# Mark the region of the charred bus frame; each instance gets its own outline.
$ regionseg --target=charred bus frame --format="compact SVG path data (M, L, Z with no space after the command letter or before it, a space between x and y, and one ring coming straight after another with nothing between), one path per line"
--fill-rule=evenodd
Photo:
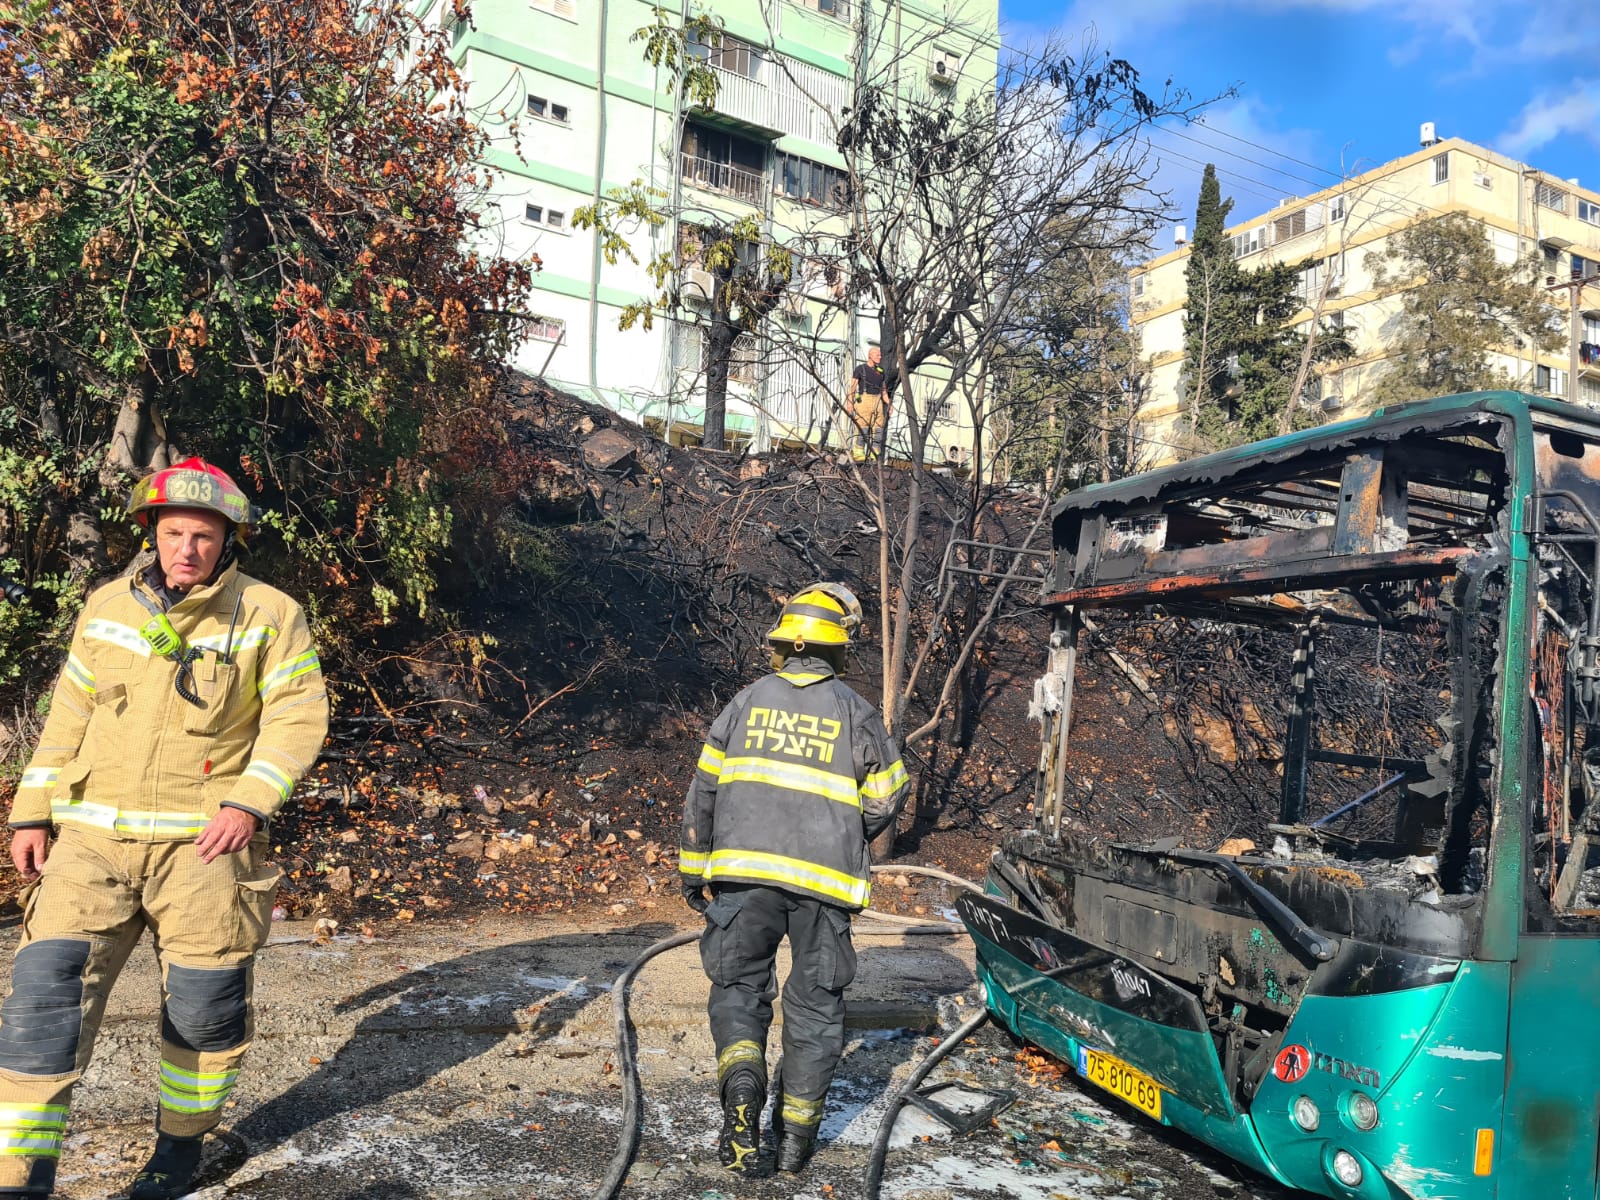
M983 894L958 902L974 938L990 1008L1006 1024L1160 1121L1182 1128L1282 1182L1333 1197L1596 1196L1600 1135L1600 1042L1591 1032L1600 992L1600 867L1591 867L1600 817L1600 414L1508 391L1422 401L1069 494L1053 509L1054 568L1043 602L1054 615L1047 670L1035 690L1043 727L1034 827L996 850ZM1137 843L1090 838L1070 820L1074 691L1090 611L1102 619L1162 621L1163 636L1203 640L1219 629L1266 629L1282 660L1279 692L1251 705L1276 778L1275 815L1259 832L1266 847L1233 854L1171 838ZM1354 669L1340 658L1363 638L1380 643L1375 663L1358 664L1381 698L1406 687L1439 710L1365 747L1361 714L1335 721L1320 707L1319 683ZM1414 649L1408 673L1384 656L1384 637Z

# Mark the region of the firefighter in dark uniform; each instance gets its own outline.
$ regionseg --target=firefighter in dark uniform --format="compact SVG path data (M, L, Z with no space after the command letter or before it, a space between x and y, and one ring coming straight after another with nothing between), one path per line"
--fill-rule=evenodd
M774 671L738 694L712 725L686 799L679 863L686 902L707 918L700 954L711 985L708 1007L724 1121L718 1148L722 1164L735 1171L754 1168L767 1089L766 1044L777 988L775 956L782 939L789 937L793 965L783 988L782 1059L773 1119L779 1171L799 1173L814 1151L826 1095L843 1048L844 992L857 970L849 921L870 899L869 841L894 821L910 787L907 773L876 709L839 679L862 612L848 588L819 582L796 593L769 634Z

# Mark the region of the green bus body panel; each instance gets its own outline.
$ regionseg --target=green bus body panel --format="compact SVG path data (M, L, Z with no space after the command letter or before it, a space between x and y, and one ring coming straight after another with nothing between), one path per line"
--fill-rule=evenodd
M1597 1136L1600 1130L1600 1038L1595 1034L1595 1004L1600 995L1600 946L1590 937L1522 935L1518 961L1511 967L1510 1058L1505 1067L1506 1119L1503 1162L1514 1165L1520 1192L1504 1191L1504 1197L1524 1196L1547 1200L1592 1200L1596 1195Z
M1328 1180L1323 1163L1337 1149L1349 1150L1366 1164L1369 1183L1380 1173L1390 1186L1354 1193L1364 1196L1400 1195L1421 1200L1486 1200L1494 1195L1504 1159L1496 1136L1496 1170L1484 1178L1473 1174L1478 1129L1499 1130L1506 1035L1507 965L1466 962L1452 983L1353 997L1306 995L1284 1035L1282 1046L1306 1047L1314 1064L1300 1079L1286 1083L1269 1070L1250 1106L1250 1115L1267 1154L1294 1185L1329 1196L1351 1195ZM1344 1115L1352 1092L1360 1091L1378 1101L1379 1123L1369 1132L1358 1131ZM1291 1107L1298 1096L1310 1096L1323 1116L1317 1132L1306 1134L1290 1120ZM1506 1196L1534 1195L1510 1189Z
M1207 1034L1157 1025L1104 1005L1049 978L974 933L978 949L978 973L991 1009L1009 1029L1069 1064L1075 1063L1079 1045L1115 1052L1116 1056L1145 1072L1169 1089L1163 1097L1162 1123L1177 1127L1263 1173L1288 1183L1265 1155L1248 1119L1238 1114L1227 1099L1220 1068ZM1069 1024L1086 1034L1081 1040L1065 1032ZM1203 1108L1193 1100L1198 1094L1210 1102ZM1225 1109L1207 1112L1219 1100Z
M1248 467L1338 445L1366 429L1397 434L1441 428L1441 417L1503 422L1510 484L1505 506L1504 608L1496 674L1492 833L1476 948L1449 981L1356 995L1319 993L1315 974L1295 1007L1276 1049L1302 1048L1303 1071L1268 1069L1243 1112L1238 1108L1210 1033L1146 1018L1075 989L1003 930L988 936L966 915L990 1009L1016 1033L1073 1065L1081 1045L1113 1053L1164 1086L1162 1120L1275 1179L1336 1200L1600 1200L1600 1043L1593 1014L1600 991L1600 945L1594 935L1525 933L1529 821L1527 812L1530 660L1538 573L1528 521L1538 476L1534 461L1535 429L1552 422L1589 429L1600 443L1600 416L1591 411L1515 392L1451 396L1376 411L1367 418L1297 433L1073 492L1056 503L1051 516L1135 507L1169 492L1217 483ZM1363 1164L1366 1177L1354 1190L1333 1182L1328 1168L1335 1150L1347 1150ZM1349 1098L1358 1090L1378 1101L1379 1124L1363 1133L1348 1118ZM1315 1102L1321 1117L1316 1131L1301 1131L1290 1115L1301 1095ZM1479 1131L1493 1133L1493 1162L1485 1176L1474 1173Z
M990 1008L1010 1029L1071 1065L1081 1044L1111 1052L1164 1085L1163 1120L1281 1182L1339 1200L1489 1200L1498 1194L1508 1197L1546 1195L1522 1189L1520 1164L1498 1138L1505 1056L1507 965L1464 963L1454 982L1362 997L1305 996L1284 1036L1283 1046L1305 1046L1314 1065L1291 1084L1268 1072L1247 1114L1238 1112L1229 1098L1212 1040L1207 1034L1160 1025L1100 1003L1047 976L975 931L979 970ZM1324 1163L1340 1148L1355 1154L1367 1168L1362 1187L1350 1190L1330 1182ZM1360 1132L1344 1116L1349 1094L1361 1089L1379 1102L1380 1122L1372 1131ZM1496 1131L1495 1169L1487 1178L1473 1175L1477 1130ZM1290 1119L1291 1106L1300 1095L1312 1098L1323 1116L1317 1132L1303 1133Z

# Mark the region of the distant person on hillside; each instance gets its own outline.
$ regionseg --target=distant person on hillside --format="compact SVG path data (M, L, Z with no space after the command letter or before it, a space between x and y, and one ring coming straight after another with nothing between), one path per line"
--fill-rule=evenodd
M852 458L859 463L865 461L869 454L881 457L884 451L890 408L888 397L885 392L885 373L881 366L881 350L877 345L868 349L866 361L855 368L847 387L845 410L850 423L849 436Z
M755 1165L768 1082L766 1048L777 985L774 956L787 935L794 964L783 986L782 1056L773 1117L778 1171L799 1173L815 1149L824 1101L844 1046L844 992L857 970L850 932L851 914L867 906L870 890L869 840L893 823L910 788L908 776L876 708L839 680L863 612L852 592L838 584L816 583L795 594L768 635L773 671L739 693L714 721L685 801L679 868L685 900L706 918L700 956L711 985L708 1007L724 1120L719 1141L719 1160L731 1170L750 1171Z
M330 709L317 654L301 607L287 595L240 572L235 559L251 504L229 475L195 457L140 480L127 507L157 552L148 569L95 590L79 618L38 747L23 774L10 815L12 861L28 884L9 994L0 1008L0 1199L51 1195L74 1087L88 1066L110 989L147 927L152 933L163 985L155 1149L127 1192L128 1200L171 1200L192 1190L204 1136L218 1124L253 1036L253 960L268 936L279 869L268 861L267 824L314 761L326 735Z

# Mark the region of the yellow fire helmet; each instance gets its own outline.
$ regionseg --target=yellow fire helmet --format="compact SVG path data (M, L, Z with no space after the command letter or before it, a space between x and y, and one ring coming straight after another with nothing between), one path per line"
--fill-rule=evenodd
M802 651L808 643L825 647L847 647L854 643L856 631L862 624L862 607L850 589L838 583L818 582L804 587L784 605L778 623L767 635L767 641L780 646L793 646L796 651Z

